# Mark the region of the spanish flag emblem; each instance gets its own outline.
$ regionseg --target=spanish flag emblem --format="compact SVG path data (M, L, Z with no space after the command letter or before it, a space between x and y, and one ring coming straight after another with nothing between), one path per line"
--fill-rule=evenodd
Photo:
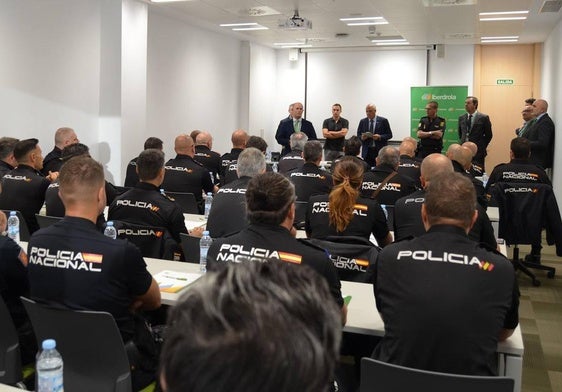
M82 254L84 261L88 262L101 264L103 260L103 255L99 254L86 253L82 253Z
M283 261L296 264L301 264L302 260L302 256L285 252L278 252L280 259Z

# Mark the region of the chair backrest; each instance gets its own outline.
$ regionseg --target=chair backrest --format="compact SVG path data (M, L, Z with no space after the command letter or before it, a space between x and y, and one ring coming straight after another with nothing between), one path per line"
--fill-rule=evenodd
M312 239L306 240L311 243L326 250L330 254L330 258L336 268L340 280L368 283L366 282L372 282L373 274L373 268L375 261L380 249L365 238L352 236L331 236L324 239Z
M64 389L68 391L95 392L107 391L116 392L131 392L132 387L129 363L124 345L118 328L111 314L106 312L80 311L54 308L22 297L22 301L30 318L36 337L39 346L44 339L55 339L59 351L64 361Z
M19 343L17 331L7 307L2 297L0 295L0 383L10 385L14 385L22 380L22 369Z
M20 240L23 241L29 241L30 235L30 233L25 219L20 211L16 211L16 214L19 219L20 225ZM6 215L7 219L9 216L11 211L9 210L2 210Z
M200 259L200 237L194 237L184 233L180 233L181 243L185 261L191 263L199 263Z
M179 206L183 213L200 214L199 206L193 193L189 193L171 192L166 191L166 195L175 201Z
M133 224L125 221L113 221L117 232L117 237L121 239L127 239L138 247L144 257L173 259L173 246L175 243L170 237L165 228Z
M480 376L473 376L442 373L420 370L386 363L369 358L361 358L361 375L360 392L405 392L418 391L445 392L513 392L514 386L514 380L506 377Z
M50 216L43 215L39 214L35 214L36 218L40 228L44 228L49 226L63 219L62 217Z
M304 230L305 228L306 218L306 214L308 207L308 202L306 201L295 201L295 212L294 227L298 229L299 230Z

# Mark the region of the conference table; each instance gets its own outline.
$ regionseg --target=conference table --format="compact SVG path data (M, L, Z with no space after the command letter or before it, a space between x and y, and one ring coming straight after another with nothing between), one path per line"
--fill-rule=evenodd
M384 336L384 324L376 308L372 284L342 281L342 296L351 296L352 298L348 306L347 322L343 331L365 335ZM505 341L498 343L498 374L515 379L515 392L520 392L524 349L521 330L518 326L511 337ZM149 270L153 276L163 271L171 271L194 274L199 274L199 268L198 264L178 262L149 258L145 258ZM177 293L161 292L162 303L173 306L178 300L181 295L189 286Z

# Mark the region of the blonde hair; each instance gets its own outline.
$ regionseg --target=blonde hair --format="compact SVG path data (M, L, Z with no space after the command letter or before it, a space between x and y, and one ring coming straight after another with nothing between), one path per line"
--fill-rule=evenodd
M347 158L343 157L336 165L333 174L334 186L329 196L329 219L330 225L336 228L337 232L343 232L347 227L353 218L353 212L357 197L359 196L359 189L362 183L363 177L363 167L352 157Z

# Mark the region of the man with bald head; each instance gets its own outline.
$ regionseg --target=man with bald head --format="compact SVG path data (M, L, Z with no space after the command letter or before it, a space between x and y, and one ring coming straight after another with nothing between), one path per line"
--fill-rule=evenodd
M317 136L314 127L311 122L303 118L302 119L304 107L302 103L296 102L290 106L290 114L289 118L281 120L278 126L275 138L279 144L283 146L281 154L283 156L291 152L290 138L292 134L301 132L307 135L307 140L316 140Z
M230 152L222 155L221 160L220 179L221 187L237 179L238 177L236 171L238 166L236 166L238 157L245 147L249 137L246 131L240 129L234 131L231 136L232 148Z
M72 128L67 127L63 127L58 129L55 133L55 146L53 150L47 154L43 161L43 167L41 171L43 175L48 176L50 172L58 172L62 166L62 162L60 159L63 148L69 145L74 144L79 142L75 132Z
M175 158L169 160L165 165L165 175L161 187L166 191L172 192L193 193L199 205L200 212L203 212L203 193L214 192L214 185L208 171L199 163L194 160L195 151L194 142L190 135L182 134L176 137L174 145L174 149L177 155Z
M417 145L416 141L412 138L407 139L405 138L402 142L399 147L399 152L400 156L397 171L401 175L409 177L414 180L417 188L421 188L420 177L420 170L421 162L415 158L415 152Z
M472 162L472 154L471 150L456 143L450 145L447 151L447 157L452 161L453 165L454 171L462 174L470 180L475 188L478 203L484 208L487 208L487 199L484 187L483 182L472 176L469 172Z
M531 154L530 158L531 162L545 169L552 169L553 163L555 136L555 127L554 123L548 114L548 103L543 99L537 99L532 105L533 109L533 113L536 117L526 130L522 136L526 138L530 141L531 150Z
M219 182L219 176L221 165L221 155L214 151L212 151L213 137L209 132L203 131L197 135L195 142L195 154L194 159L205 167L213 177L213 182L218 185Z
M380 149L388 144L388 140L392 138L392 132L388 120L381 116L376 115L377 110L375 104L369 103L366 107L366 117L360 120L357 131L357 136L362 140L362 157L369 165L371 167L375 166L375 161Z
M469 170L469 173L474 177L479 177L483 175L484 173L484 167L480 164L476 162L476 164L474 158L476 155L478 151L478 146L473 142L469 141L462 143L462 146L467 148L471 151L472 155L472 161L471 166Z

